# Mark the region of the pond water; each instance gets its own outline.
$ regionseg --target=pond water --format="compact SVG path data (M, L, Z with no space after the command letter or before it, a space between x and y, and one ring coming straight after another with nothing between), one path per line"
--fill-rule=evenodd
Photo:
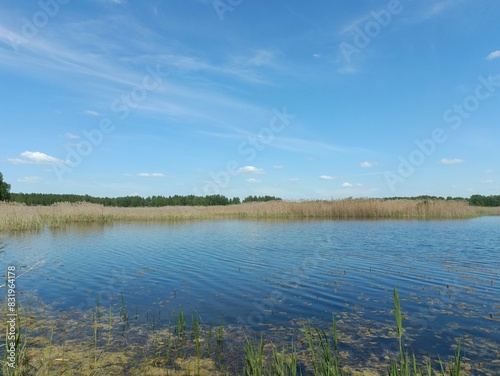
M36 296L59 311L86 310L96 306L97 295L101 306L119 307L122 298L129 309L141 317L150 313L163 312L157 325L168 324L169 312L178 311L181 305L186 312L197 309L204 323L219 324L222 320L228 328L243 327L256 331L299 326L307 319L318 325L329 325L334 313L348 350L359 355L366 351L383 354L394 349L398 341L388 334L394 329L393 288L399 289L407 341L416 353L447 356L453 353L453 347L459 340L467 358L474 362L485 362L500 374L500 365L494 361L500 359L500 217L484 217L470 220L450 221L264 221L233 220L168 223L121 223L109 225L82 225L33 233L0 233L0 264L5 271L8 265L17 265L18 275L36 264L35 268L17 280L17 290L20 296ZM363 346L354 346L354 337L365 338Z

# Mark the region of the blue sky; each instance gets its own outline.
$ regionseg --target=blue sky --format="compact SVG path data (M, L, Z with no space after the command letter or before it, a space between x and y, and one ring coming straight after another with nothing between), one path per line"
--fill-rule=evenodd
M219 194L228 196L273 195L288 199L323 199L353 197L411 196L420 194L462 196L500 194L500 2L463 0L317 1L183 0L153 1L111 0L44 0L28 2L0 0L0 170L14 192L71 193L97 196Z

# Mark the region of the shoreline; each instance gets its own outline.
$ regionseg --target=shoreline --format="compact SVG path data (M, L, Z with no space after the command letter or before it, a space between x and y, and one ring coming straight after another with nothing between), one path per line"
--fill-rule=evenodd
M88 203L59 203L48 206L28 206L24 204L0 202L0 231L35 230L46 228L55 228L74 223L108 223L128 221L163 222L185 220L246 219L284 219L367 220L420 220L443 219L469 219L483 216L500 215L500 207L487 207L471 206L466 202L438 200L411 200L407 199L391 200L361 198L355 199L300 201L275 201L246 203L222 206L175 206L153 207L114 207Z

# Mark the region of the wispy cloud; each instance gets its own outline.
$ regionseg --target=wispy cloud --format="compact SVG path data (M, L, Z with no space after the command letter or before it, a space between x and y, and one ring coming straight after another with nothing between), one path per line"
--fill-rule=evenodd
M361 163L360 162L360 166L363 168L370 168L375 166L376 164L377 166L377 162L371 162L365 161Z
M278 65L274 61L275 54L267 51L260 51L251 56L246 56L230 57L224 63L211 61L203 57L192 55L187 55L173 51L170 53L166 53L155 55L143 55L123 60L129 62L146 64L154 61L179 72L206 73L218 78L222 77L235 79L254 84L269 85L272 83L263 77L260 71L261 67L276 67L278 70Z
M320 141L310 140L302 138L282 137L277 136L273 140L273 142L269 144L269 147L272 147L284 150L297 152L304 153L308 153L315 152L313 153L323 152L330 153L347 152L351 152L368 151L363 149L355 147L347 147L339 146Z
M324 180L333 180L334 178L333 176L325 175L321 175L319 178L319 179Z
M344 182L342 185L343 188L351 188L353 185L352 184L348 182Z
M250 178L246 180L247 182L252 183L259 183L262 181L254 178Z
M141 177L162 177L166 176L162 173L146 173L142 172L144 173L138 173L137 175Z
M451 165L464 163L464 160L455 158L453 159L442 158L440 162L445 165Z
M488 60L492 60L498 58L500 58L500 50L497 50L492 52L485 58Z
M241 173L260 174L264 174L265 172L262 168L258 168L254 166L245 166L238 169L237 172L241 174Z
M41 178L37 176L27 176L29 177L24 177L17 180L18 182L25 183L37 183L41 181Z
M432 0L427 2L411 3L411 12L405 12L404 18L407 24L418 23L425 22L432 19L443 15L454 7L460 5L465 1L451 0ZM410 6L408 4L407 8L410 10Z
M73 134L68 132L68 133L65 134L65 137L69 139L79 139L80 137L80 136Z
M248 59L247 62L248 65L263 66L273 66L275 63L276 52L268 50L264 50L262 49L256 51L253 56Z
M369 150L363 148L347 146L339 146L334 144L330 144L326 142L318 141L305 138L295 137L285 137L276 135L266 147L289 151L300 153L316 154L317 153L340 153L363 152L368 152ZM247 137L255 138L255 135L243 129L233 127L229 130L233 133L222 132L200 131L198 133L214 137L228 139L240 139ZM308 160L312 160L311 156Z
M355 74L359 72L359 68L355 67L351 65L347 65L339 68L337 70L338 73L344 75L348 75Z
M41 152L36 152L26 151L20 154L22 158L9 158L8 161L14 164L65 164L66 162L60 159L53 157Z
M160 37L150 32L142 25L136 25L133 19L116 17L112 23L108 20L96 21L91 26L97 30L92 43L96 45L94 51L90 53L76 46L87 45L88 41L78 39L87 34L82 32L72 32L72 28L79 31L82 26L75 25L60 29L60 38L44 39L42 35L33 39L23 47L25 53L16 55L6 49L0 48L0 64L22 74L37 75L43 71L43 79L52 79L61 81L62 76L68 77L64 82L73 82L73 77L86 78L85 83L74 89L93 94L92 98L97 106L114 99L126 90L141 84L147 73L146 67L160 68L158 74L163 78L162 86L148 97L147 102L134 110L158 113L166 113L179 119L204 119L214 123L235 123L232 117L241 119L242 110L251 111L257 109L259 114L267 110L237 99L220 90L220 78L233 79L228 85L236 79L254 83L267 84L252 67L264 63L264 54L255 55L254 64L246 67L236 65L229 59L227 63L213 62L195 55L187 56L175 51L171 53L154 55L142 55L132 58L110 59L108 54L98 52L107 50L119 51L123 49L118 42L111 42L100 37L109 31L107 24L125 24L133 30L138 29L146 38L155 39L156 43L166 44L168 50L176 48L182 50L181 46L171 47ZM0 40L8 44L10 35L16 32L0 25ZM101 113L94 109L87 109L82 113L92 116L97 116ZM195 72L186 83L186 70ZM142 47L131 45L131 49ZM99 99L94 94L99 93Z
M97 112L92 110L87 110L83 111L84 114L92 116L97 116L101 115Z
M373 16L371 12L368 12L354 19L351 19L348 23L344 24L340 30L339 30L338 34L341 35L349 33L355 33L356 29L356 27L370 19L374 17Z
M442 13L449 8L455 4L457 2L454 0L444 0L442 1L436 1L431 4L427 9L425 13L428 19L429 18L436 16Z

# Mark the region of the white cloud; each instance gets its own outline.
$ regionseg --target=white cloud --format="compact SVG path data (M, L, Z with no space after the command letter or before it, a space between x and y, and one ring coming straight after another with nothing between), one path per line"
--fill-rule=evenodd
M299 179L295 177L296 178L292 178L288 179L288 182L298 182L299 180Z
M481 182L485 183L490 184L495 182L491 179L488 179Z
M343 188L351 188L353 185L352 184L348 182L344 182L342 185Z
M486 170L483 172L489 174L494 172L494 170L490 169Z
M500 58L500 50L497 50L492 52L485 58L488 60L492 60L498 58Z
M464 162L464 160L455 158L456 159L451 159L443 158L442 160L441 158L441 163L447 165L459 164Z
M240 168L236 171L239 173L245 173L260 174L264 174L265 172L263 169L255 167L256 166L245 166Z
M7 160L14 164L65 164L66 162L62 160L56 158L40 152L24 151L21 155L22 159L16 158L14 159L10 158Z
M360 166L364 168L370 168L378 164L375 162L371 162L365 161L361 163Z
M319 178L319 179L324 180L333 180L334 178L334 177L327 175L321 175Z
M65 134L65 137L69 139L79 139L80 137L80 136L73 134L68 132L68 133Z
M285 167L282 165L274 165L273 168L276 169L282 169Z
M263 50L259 50L255 52L254 56L249 59L248 59L246 63L251 65L258 66L265 66L272 65L274 64L275 56L276 55L273 51Z
M29 177L24 177L17 180L18 182L27 183L36 183L41 181L41 178L36 176L27 176Z
M98 116L101 115L97 112L92 110L85 110L83 113L87 115L94 116Z
M139 175L137 176L144 177L162 177L166 176L162 173L140 173L136 175Z
M247 182L252 183L259 183L262 181L254 178L250 178L246 180Z

